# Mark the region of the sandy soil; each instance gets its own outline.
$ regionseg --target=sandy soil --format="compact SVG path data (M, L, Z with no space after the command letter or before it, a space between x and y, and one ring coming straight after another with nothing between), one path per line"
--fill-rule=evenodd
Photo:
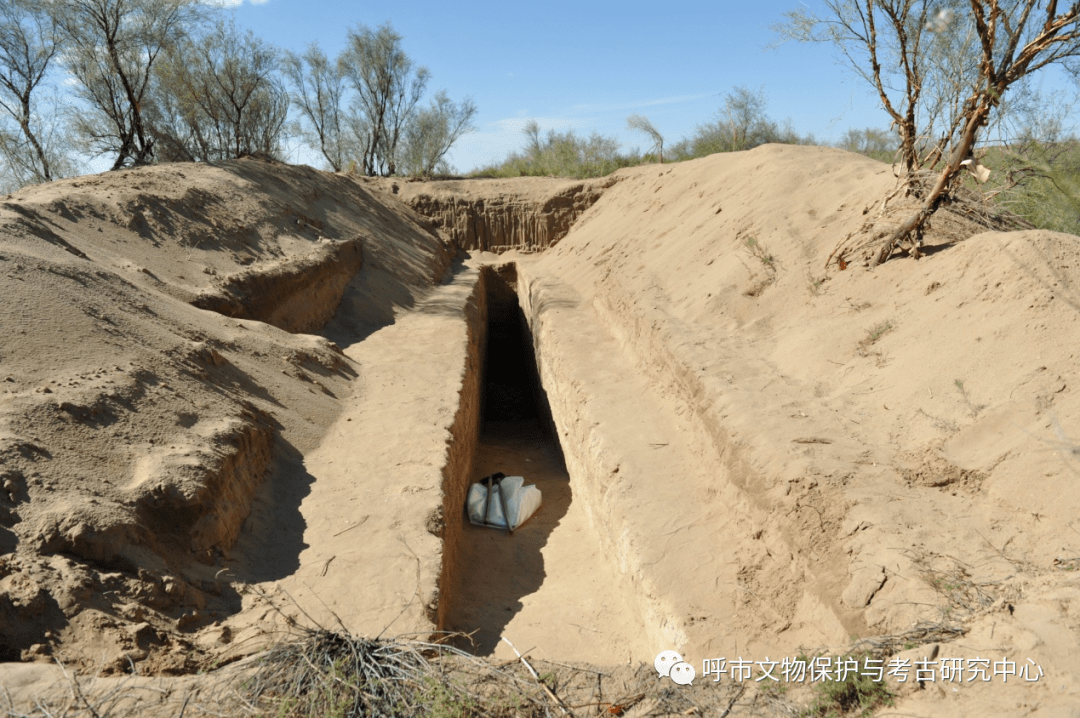
M957 214L936 218L929 256L919 261L901 257L867 272L858 251L848 254L849 270L825 269L828 253L861 227L893 184L888 167L832 150L765 146L751 152L676 166L626 171L555 249L519 266L520 294L527 296L545 384L568 390L552 402L555 418L579 443L564 447L572 474L595 492L596 528L623 568L639 599L645 626L696 660L711 656L775 657L820 644L840 650L855 636L906 633L918 622L965 626L964 639L940 646L951 655L1031 658L1047 671L1041 682L952 686L910 696L901 709L915 714L1020 713L1034 706L1049 713L1075 705L1077 580L1072 567L1077 465L1070 426L1076 426L1074 335L1078 318L1076 239L1044 232L984 233ZM639 415L601 405L653 397L689 424L678 432L684 469L663 472L630 453L670 437L636 430ZM597 349L603 329L635 366L617 373L649 377L648 390L594 394L580 387L601 386L617 352ZM870 238L897 220L894 214L870 227Z
M587 511L574 498L560 448L538 421L488 425L481 437L476 468L482 477L498 471L523 476L542 491L543 508L510 537L502 531L467 525L463 532L462 563L473 568L462 572L456 600L446 628L473 634L471 641L461 643L477 653L511 660L515 654L500 638L505 635L521 652L555 661L568 658L603 666L647 654L651 649L637 624L637 617L623 592L613 589L620 580L588 522Z
M805 651L847 651L860 637L888 643L903 655L1003 659L1041 666L1042 679L896 686L905 715L1068 715L1080 701L1080 560L1077 362L1080 254L1075 237L1034 230L1004 232L957 204L935 216L922 260L900 255L870 271L866 246L903 216L904 199L880 205L895 184L889 166L833 149L769 146L671 166L632 167L597 183L536 182L398 187L250 160L216 166L169 165L64 181L20 191L0 204L0 657L0 684L25 701L58 686L53 657L80 671L186 674L248 655L297 623L340 624L360 634L474 630L478 652L509 657L502 636L548 660L649 664L659 650L676 649L694 664L715 657L779 660ZM491 401L489 340L516 298L527 326L558 443L533 419L504 423L484 418ZM466 525L461 508L469 483L494 470L524 475L544 490L544 507L515 537ZM482 225L485 239L464 256L461 235ZM846 269L826 260L842 246ZM540 245L525 236L542 226Z

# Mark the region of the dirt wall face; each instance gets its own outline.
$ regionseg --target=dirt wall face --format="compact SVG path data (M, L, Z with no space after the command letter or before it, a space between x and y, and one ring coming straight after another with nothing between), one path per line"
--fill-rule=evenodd
M550 178L522 178L518 180L495 180L413 181L382 179L364 179L365 183L396 198L424 217L454 245L466 251L487 251L499 253L510 250L538 252L556 245L585 211L589 209L614 181L608 178L577 182Z
M479 271L470 297L464 309L464 317L467 327L466 351L457 410L449 432L446 462L443 466L442 504L438 512L432 515L428 522L428 531L442 539L441 566L437 587L437 606L430 616L436 630L446 630L448 610L455 599L454 587L457 582L457 573L472 569L463 565L459 557L466 495L474 479L475 454L481 426L482 416L483 363L486 350L488 329L488 306L487 291L491 270L485 267Z
M254 269L245 269L221 278L212 288L204 290L191 302L195 306L217 312L229 317L262 321L289 332L311 333L320 330L336 311L346 286L363 265L362 242L358 239L340 241L322 240L308 256Z

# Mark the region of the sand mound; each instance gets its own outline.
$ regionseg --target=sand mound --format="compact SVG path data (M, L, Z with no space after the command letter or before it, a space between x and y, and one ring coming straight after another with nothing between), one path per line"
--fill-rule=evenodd
M826 261L837 247L866 246L904 215L879 209L896 182L885 164L833 149L767 146L675 165L630 168L601 181L362 181L248 159L218 166L171 165L70 180L18 193L0 206L1 346L0 359L0 659L50 658L123 671L129 657L149 672L182 671L249 653L269 631L310 620L373 636L385 631L474 630L479 651L510 658L503 636L549 660L650 664L658 651L673 648L698 667L707 658L776 661L808 651L864 649L903 657L1011 660L1045 672L1036 683L1022 679L896 684L905 713L954 715L1063 710L1077 703L1080 537L1071 524L1080 507L1075 349L1080 313L1080 254L1074 237L1039 231L994 232L965 205L946 207L933 220L925 258L897 257L871 271L850 248L844 270ZM545 508L513 538L463 525L461 506L468 483L506 467L545 482ZM527 421L505 409L536 399ZM509 337L524 342L522 350L492 348Z
M965 628L968 640L940 648L942 656L1032 659L1072 695L1059 705L1075 705L1076 636L1069 627L1080 593L1069 562L1080 550L1071 526L1078 509L1075 427L1080 419L1073 341L1080 317L1080 254L1075 237L1039 231L994 233L950 210L935 219L926 259L897 258L871 272L855 261L846 272L824 266L835 246L853 233L872 239L896 219L862 227L894 182L888 167L837 150L770 146L664 168L627 169L556 248L520 268L546 385L570 389L553 398L553 413L579 446L565 449L595 507L594 524L635 590L657 646L670 644L697 660L712 656L774 658L814 646L845 647L851 636L904 633L920 622ZM648 377L652 396L625 389L629 373ZM918 702L958 697L949 687L919 694ZM965 711L1004 703L986 703L967 690ZM673 411L659 422L644 419L665 404Z
M0 206L0 256L4 341L0 365L0 548L0 657L7 660L51 652L68 661L90 660L127 665L122 656L145 657L151 645L174 644L181 665L190 658L185 646L168 638L179 629L194 630L236 609L238 594L220 579L221 557L232 547L267 475L285 458L317 443L358 369L326 338L288 332L322 327L365 260L370 264L408 250L413 263L366 273L398 288L399 301L440 277L450 258L442 244L403 213L388 208L350 181L310 170L245 160L216 167L181 165L147 168L59 182L18 192ZM352 317L352 323L377 325L385 320L369 312Z

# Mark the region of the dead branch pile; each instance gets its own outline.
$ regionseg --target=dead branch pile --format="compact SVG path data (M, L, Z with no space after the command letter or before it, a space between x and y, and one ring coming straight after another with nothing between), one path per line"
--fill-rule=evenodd
M952 244L984 231L1012 231L1034 228L1030 223L993 202L995 193L965 186L959 186L954 189L929 221L917 232L905 237L900 246L917 259L921 254L920 249L925 244L936 246ZM826 268L843 267L858 262L873 266L874 260L901 224L900 216L918 209L936 177L936 173L930 170L917 170L911 176L898 178L897 186L883 198L872 215L840 241L826 259ZM869 206L864 213L870 214Z
M420 706L431 701L431 692L440 691L467 703L467 692L446 678L426 656L457 651L453 648L419 641L379 640L351 636L323 629L304 630L298 640L279 643L268 651L247 686L252 702L257 705L274 705L279 713L285 715L340 715L344 718L389 715L420 715Z

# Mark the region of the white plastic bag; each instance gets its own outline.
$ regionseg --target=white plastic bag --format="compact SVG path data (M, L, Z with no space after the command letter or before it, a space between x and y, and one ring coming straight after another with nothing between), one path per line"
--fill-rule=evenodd
M505 492L507 508L511 518L511 531L521 525L537 511L541 504L542 499L540 490L534 485L525 486L523 476L506 476L492 490L491 500L488 509L488 522L484 523L484 512L488 488L478 483L471 484L467 499L467 510L470 522L476 525L500 528L506 528L507 524L503 514L500 492Z

